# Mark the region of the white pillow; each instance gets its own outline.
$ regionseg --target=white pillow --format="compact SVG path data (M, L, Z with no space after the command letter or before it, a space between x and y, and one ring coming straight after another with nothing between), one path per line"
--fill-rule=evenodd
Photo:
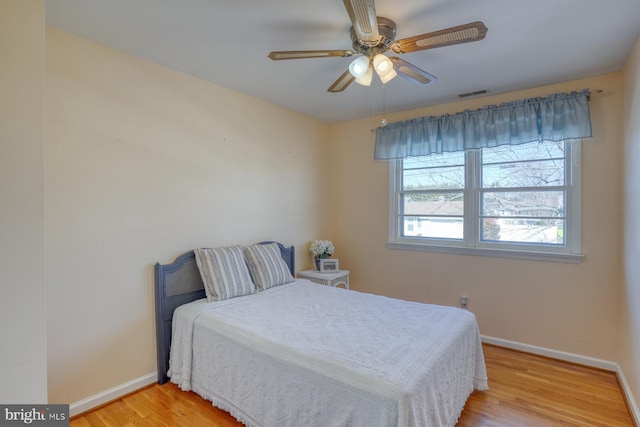
M204 285L208 301L217 301L244 295L250 294L255 292L255 286L252 281L243 256L242 249L239 245L230 247L216 248L200 248L194 250L196 260Z
M258 291L264 290L274 286L292 282L294 279L287 265L283 259L277 242L268 244L259 244L246 247L243 250L244 256L254 283Z

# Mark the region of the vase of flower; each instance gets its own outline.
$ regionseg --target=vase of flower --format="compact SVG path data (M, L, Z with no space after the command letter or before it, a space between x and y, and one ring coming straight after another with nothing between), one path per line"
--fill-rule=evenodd
M320 260L323 259L330 258L334 251L334 247L331 241L325 240L315 240L311 242L309 249L313 255L315 263L316 270L320 271Z

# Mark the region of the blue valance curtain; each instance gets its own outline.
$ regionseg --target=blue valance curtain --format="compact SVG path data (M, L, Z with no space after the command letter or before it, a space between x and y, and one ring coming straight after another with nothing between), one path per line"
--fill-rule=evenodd
M392 123L376 130L374 159L394 159L438 153L507 145L514 145L543 140L556 141L586 138L592 137L589 104L589 90L585 89L579 92L553 94L548 96L519 100L499 105L490 105L474 111L466 111L450 115L424 117L401 122Z

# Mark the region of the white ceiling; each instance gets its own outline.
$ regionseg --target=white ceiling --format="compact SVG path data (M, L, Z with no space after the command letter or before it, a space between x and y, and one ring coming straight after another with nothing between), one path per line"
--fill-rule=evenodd
M382 87L378 80L369 88L352 83L343 93L330 93L326 90L346 69L353 58L323 58L272 62L266 55L274 50L351 49L350 22L342 0L46 0L46 18L49 25L162 65L271 102L327 122L336 122L382 114ZM640 31L640 0L376 0L377 15L393 19L397 25L397 40L478 20L483 21L489 30L483 41L406 54L401 57L439 78L435 83L423 87L399 77L388 83L384 90L386 113L454 101L462 93L485 89L494 94L597 75L620 70Z

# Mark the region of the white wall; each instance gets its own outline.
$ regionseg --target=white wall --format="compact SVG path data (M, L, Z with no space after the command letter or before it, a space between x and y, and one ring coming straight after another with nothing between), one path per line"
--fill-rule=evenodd
M309 240L319 237L327 226L322 210L325 171L328 167L328 156L324 147L329 135L327 125L259 100L126 55L48 27L47 32L46 199L49 375L49 394L51 402L74 402L156 370L152 267L155 262L166 263L193 247L248 244L263 240L277 240L297 248L298 270L311 265L307 247Z
M636 408L640 407L640 249L640 37L639 37L623 71L623 86L624 150L624 286L622 298L621 356L620 361L623 371L635 398Z
M44 106L44 0L3 0L0 4L0 269L0 365L3 369L0 384L0 402L4 404L15 403L47 403L46 294L44 276L44 210L43 206Z
M593 97L590 103L594 137L583 144L583 251L585 255L582 264L571 264L392 250L385 246L388 235L388 166L386 162L373 160L374 135L370 130L378 126L380 118L343 123L332 127L332 166L333 186L331 236L337 249L341 267L351 269L351 288L405 299L457 306L461 294L469 296L469 309L476 314L482 334L494 337L610 361L618 361L620 343L619 322L622 248L621 207L622 93L620 72L593 78L388 115L387 120L391 122L422 116L452 113L513 100L587 88L600 89L605 93Z

